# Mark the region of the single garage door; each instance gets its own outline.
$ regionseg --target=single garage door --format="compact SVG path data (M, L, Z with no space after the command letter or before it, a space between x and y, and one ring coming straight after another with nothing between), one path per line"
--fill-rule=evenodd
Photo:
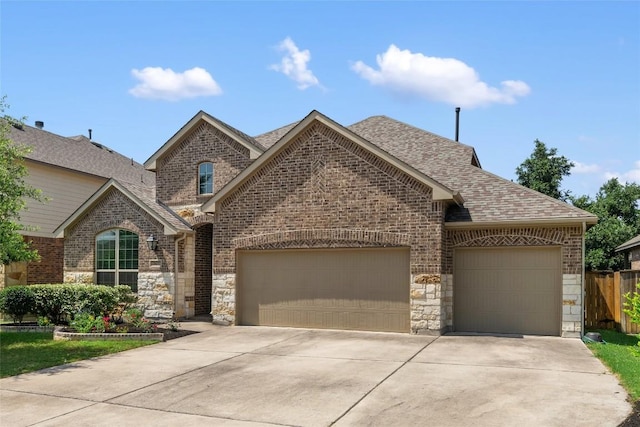
M369 248L365 249L314 249L242 251L237 251L237 289L239 324L315 328L404 332L410 332L409 316L410 267L408 248Z
M561 253L560 248L513 248L489 248L459 249L455 250L454 271L454 327L456 331L550 335L561 335L562 298Z

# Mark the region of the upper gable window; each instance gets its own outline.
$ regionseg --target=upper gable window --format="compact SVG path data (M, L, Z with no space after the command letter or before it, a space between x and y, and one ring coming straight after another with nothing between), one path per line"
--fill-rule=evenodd
M198 193L199 195L208 194L212 194L214 189L213 187L214 169L213 163L209 162L199 164L199 173L198 171L199 179L199 186Z

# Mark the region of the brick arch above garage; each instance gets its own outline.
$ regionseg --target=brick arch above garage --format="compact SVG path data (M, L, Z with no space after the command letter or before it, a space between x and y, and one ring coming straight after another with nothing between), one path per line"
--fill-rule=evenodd
M491 228L483 229L465 229L461 230L449 229L446 232L447 249L443 255L443 270L450 275L453 271L453 248L490 247L521 247L544 246L558 246L562 248L562 274L582 274L582 226L539 227L531 226L520 227Z

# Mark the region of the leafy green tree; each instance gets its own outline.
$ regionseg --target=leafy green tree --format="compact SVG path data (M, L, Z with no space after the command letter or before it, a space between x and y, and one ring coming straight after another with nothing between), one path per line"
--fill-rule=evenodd
M37 251L30 248L30 244L24 240L19 231L27 229L19 223L20 213L25 207L27 198L43 201L42 193L28 184L25 179L28 173L24 160L24 156L29 153L29 148L15 144L10 139L10 132L11 126L21 127L22 122L4 114L7 108L6 97L1 97L0 102L0 246L0 263L7 264L17 261L29 261L39 259Z
M570 175L570 171L574 164L565 157L557 155L557 148L552 148L548 149L544 143L536 139L533 153L521 165L516 168L517 182L522 185L554 198L566 201L569 196L569 192L561 190L560 186L563 177Z
M640 212L638 204L640 200L640 185L632 183L621 184L617 178L612 178L601 186L594 200L587 196L572 198L573 205L590 212L598 216L598 223L590 228L585 235L585 267L590 270L618 270L624 268L624 258L622 254L614 252L616 247L640 233Z

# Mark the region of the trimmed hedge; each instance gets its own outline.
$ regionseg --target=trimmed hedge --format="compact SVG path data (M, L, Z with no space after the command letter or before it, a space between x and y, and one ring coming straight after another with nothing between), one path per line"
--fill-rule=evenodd
M121 285L115 287L102 285L72 284L40 284L38 285L9 287L0 291L0 310L15 319L16 313L31 313L40 317L45 317L53 324L59 324L66 323L73 319L76 313L87 313L96 317L106 316L114 312L121 304L128 305L135 301L136 297L129 286ZM21 300L23 302L9 306L1 301L6 301L7 295L32 294L32 300L26 297Z

